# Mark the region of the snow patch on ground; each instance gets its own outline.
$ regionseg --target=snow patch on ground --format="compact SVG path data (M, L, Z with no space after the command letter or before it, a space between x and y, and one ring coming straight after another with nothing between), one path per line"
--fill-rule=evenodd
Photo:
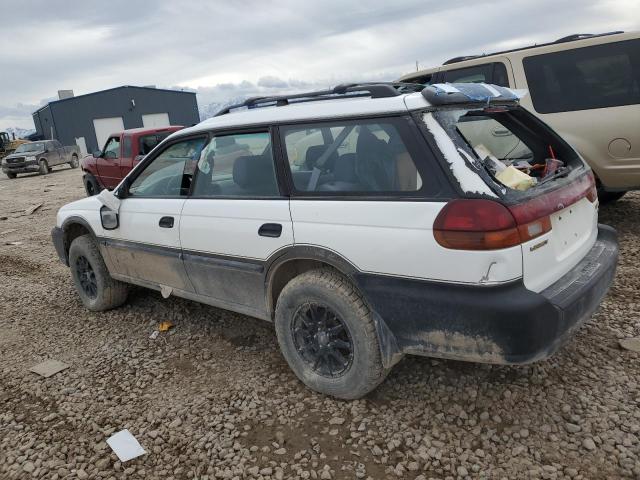
M437 145L445 157L453 174L458 181L463 191L470 193L476 193L494 197L498 197L477 173L469 167L458 151L455 145L449 136L431 113L426 113L423 117L424 123L433 136Z

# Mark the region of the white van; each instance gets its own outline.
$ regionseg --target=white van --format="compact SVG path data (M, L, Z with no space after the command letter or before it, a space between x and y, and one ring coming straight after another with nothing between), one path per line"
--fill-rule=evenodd
M456 57L445 62L442 66L410 73L399 79L404 82L430 83L482 82L520 89L528 89L529 93L520 103L550 125L566 140L573 145L590 165L597 176L600 201L618 200L627 190L640 189L640 32L615 32L597 35L582 34L565 37L554 42L484 55Z

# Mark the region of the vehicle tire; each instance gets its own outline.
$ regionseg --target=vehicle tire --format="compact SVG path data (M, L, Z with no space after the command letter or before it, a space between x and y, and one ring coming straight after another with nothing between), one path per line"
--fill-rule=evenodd
M598 189L598 198L600 203L604 205L605 204L613 203L623 197L627 192L625 191L612 192L606 191L602 189Z
M110 275L100 253L97 245L90 235L82 235L72 241L69 252L69 263L74 283L82 302L86 308L92 311L104 311L118 307L126 301L129 288L127 284L113 279Z
M303 273L292 280L284 287L277 301L275 316L275 328L281 350L290 367L301 381L310 388L321 393L343 399L357 399L367 394L383 381L388 372L382 364L380 347L372 314L362 297L350 281L340 274L330 269L319 269Z
M49 168L46 160L42 159L39 162L39 168L38 172L40 175L44 175L48 173L49 173Z
M9 179L15 179L17 176L17 174L12 172L8 172L10 173L6 173L6 174Z
M69 162L70 168L74 169L78 167L79 165L78 157L74 154L71 158L71 161Z
M86 174L83 179L85 189L87 196L93 196L98 194L102 190L98 182L94 176L90 174Z

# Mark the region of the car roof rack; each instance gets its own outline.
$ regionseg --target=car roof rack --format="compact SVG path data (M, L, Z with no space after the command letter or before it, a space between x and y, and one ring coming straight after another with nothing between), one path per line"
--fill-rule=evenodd
M473 59L515 52L534 48L547 46L590 38L593 38L623 33L625 31L613 31L599 34L574 34L563 37L552 42L550 42L522 47L506 50L494 52L488 54L474 55L460 56L452 58L443 62L443 65L447 65Z
M398 82L371 82L367 83L350 83L338 85L330 89L294 94L274 96L262 96L249 98L242 102L228 106L219 111L215 116L219 116L227 114L236 109L245 108L249 109L274 106L278 107L293 104L316 101L351 98L367 97L374 98L385 98L397 96L405 93L416 92L423 89L424 85L416 83Z

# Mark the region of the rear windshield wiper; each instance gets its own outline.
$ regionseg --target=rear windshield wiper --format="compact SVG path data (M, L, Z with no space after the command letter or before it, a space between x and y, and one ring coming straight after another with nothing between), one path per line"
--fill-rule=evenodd
M557 172L550 176L545 177L545 178L538 182L538 185L541 185L550 181L554 179L564 177L568 175L570 171L571 170L567 167L564 166L559 168Z

